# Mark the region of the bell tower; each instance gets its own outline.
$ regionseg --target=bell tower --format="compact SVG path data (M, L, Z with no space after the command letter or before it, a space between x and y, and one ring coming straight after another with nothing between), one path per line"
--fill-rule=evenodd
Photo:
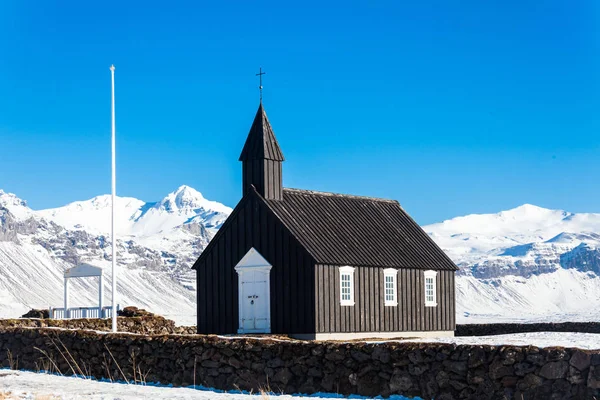
M243 185L243 195L245 195L252 185L266 199L282 200L283 193L282 178L282 164L284 158L266 114L261 101L244 146L239 159L242 163Z

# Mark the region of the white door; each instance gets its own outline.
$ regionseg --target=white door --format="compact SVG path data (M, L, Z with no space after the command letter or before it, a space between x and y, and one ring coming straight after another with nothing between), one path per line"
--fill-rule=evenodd
M249 268L240 273L240 333L244 332L261 333L270 333L270 325L269 304L270 300L269 281L269 271Z

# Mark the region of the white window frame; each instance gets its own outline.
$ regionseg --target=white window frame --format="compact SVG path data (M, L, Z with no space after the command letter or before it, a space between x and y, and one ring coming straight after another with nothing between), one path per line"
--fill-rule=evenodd
M384 276L384 292L383 290L384 298L384 306L398 306L397 279L398 271L393 268L388 268L383 270ZM392 292L393 298L388 301L387 290L387 278L392 278Z
M340 306L355 306L354 295L354 272L355 268L349 266L339 267L340 294ZM349 284L350 288L349 299L344 299L343 286L344 279L342 278L345 276L349 276Z
M424 272L424 284L425 306L428 307L437 307L437 271L429 270ZM433 283L433 296L427 296L427 282L430 278Z

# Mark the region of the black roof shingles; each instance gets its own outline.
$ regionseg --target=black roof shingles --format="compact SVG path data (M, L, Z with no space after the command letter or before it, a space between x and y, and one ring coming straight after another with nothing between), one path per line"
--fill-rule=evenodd
M284 157L262 104L261 102L258 109L246 141L240 155L239 161L258 160L265 159L279 161L284 161Z
M320 264L427 269L436 270L457 270L456 265L403 209L397 201L365 197L284 188L283 200L262 199L314 258Z

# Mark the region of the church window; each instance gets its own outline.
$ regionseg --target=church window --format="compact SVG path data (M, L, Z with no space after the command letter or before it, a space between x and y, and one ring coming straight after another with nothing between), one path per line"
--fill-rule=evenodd
M392 268L384 269L384 294L385 306L397 306L397 270Z
M340 304L343 306L352 306L355 304L354 299L354 268L347 266L340 268Z
M429 270L424 272L425 282L425 306L432 307L437 306L436 283L436 278L437 272Z

